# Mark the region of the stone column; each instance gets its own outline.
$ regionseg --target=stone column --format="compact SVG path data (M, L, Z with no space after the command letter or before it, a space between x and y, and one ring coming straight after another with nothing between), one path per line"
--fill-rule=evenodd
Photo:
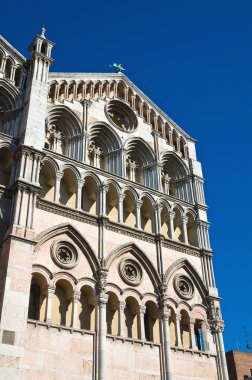
M54 286L50 286L49 284L47 291L47 296L46 313L46 322L48 323L52 323L52 306L53 296L55 292L56 287Z
M168 222L169 226L168 233L170 239L174 239L174 222L175 212L171 211L169 211L168 214Z
M119 336L125 337L126 336L125 327L125 318L124 311L126 306L126 302L122 301L118 301L118 308L119 316L118 320L119 326L118 325Z
M138 229L142 229L141 224L141 208L143 201L141 200L137 200L136 203L136 221L137 227Z
M186 216L182 216L181 218L182 230L182 234L183 242L187 244L188 244L188 238L187 229L188 217Z
M196 350L199 348L196 346L195 337L195 318L190 318L190 348L194 350Z
M145 331L144 316L146 312L146 306L140 306L139 309L139 325L140 339L142 340L146 340Z
M158 203L154 205L155 224L155 233L160 233L161 229L161 214L163 207L163 205Z
M176 344L178 347L182 347L181 331L180 326L181 316L180 314L176 314L176 325L175 323L176 331Z
M106 378L106 361L105 363L106 357L106 336L107 332L106 325L106 307L108 300L108 295L102 292L99 296L98 300L99 308L99 320L98 341L98 380L105 380Z
M102 216L106 215L106 194L108 190L108 185L104 184L101 184L99 188L99 215Z
M118 196L118 204L119 216L118 220L119 218L119 223L123 223L123 201L125 197L125 194L119 193Z
M164 356L165 376L165 380L172 380L173 378L173 373L172 358L170 346L170 338L169 323L170 311L165 305L162 310L161 317L162 324L163 330L163 338Z
M63 176L63 173L59 172L56 172L56 182L55 187L54 202L59 202L60 188L60 182Z
M78 179L77 182L77 192L76 203L76 207L79 211L82 207L82 189L84 185L85 181L84 179Z
M222 330L223 332L223 324L219 324L219 323L215 325L216 338L218 342L218 351L217 353L220 360L222 371L222 380L229 380L228 372L227 367L225 352L224 344L223 339Z
M75 291L73 295L72 302L73 300L72 322L73 328L81 329L80 328L79 311L79 302L81 294L81 292L79 291Z

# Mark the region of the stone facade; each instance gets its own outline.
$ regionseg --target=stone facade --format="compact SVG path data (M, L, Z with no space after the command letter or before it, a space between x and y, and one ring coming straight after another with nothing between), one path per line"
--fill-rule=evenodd
M229 378L231 380L235 380L252 379L252 353L234 350L232 350L226 353L227 366L228 368Z
M54 44L46 38L44 28L40 35L35 36L30 46L31 57L27 60L4 39L0 38L0 266L1 273L0 294L0 380L40 378L44 380L73 379L184 380L228 380L222 333L224 325L220 310L220 300L215 283L208 230L207 207L205 203L201 165L196 156L195 141L149 99L123 74L48 73L52 62L51 54Z

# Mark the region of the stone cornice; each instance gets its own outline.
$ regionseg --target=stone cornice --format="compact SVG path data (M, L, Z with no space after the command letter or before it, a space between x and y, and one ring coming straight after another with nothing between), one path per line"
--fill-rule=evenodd
M5 49L10 53L11 53L14 58L18 61L21 61L21 63L25 63L26 62L26 58L11 45L4 37L0 35L0 41Z

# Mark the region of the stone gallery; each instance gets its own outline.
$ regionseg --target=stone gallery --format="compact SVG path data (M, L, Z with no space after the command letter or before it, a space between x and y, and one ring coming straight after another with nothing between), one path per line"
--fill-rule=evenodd
M51 54L55 44L47 39L43 27L41 34L34 37L29 47L30 57L26 58L0 36L0 302L0 380L118 380L228 380L222 333L223 327L219 297L214 278L206 205L204 195L201 165L196 156L195 141L161 110L118 69L118 73L98 74L49 72L53 61Z

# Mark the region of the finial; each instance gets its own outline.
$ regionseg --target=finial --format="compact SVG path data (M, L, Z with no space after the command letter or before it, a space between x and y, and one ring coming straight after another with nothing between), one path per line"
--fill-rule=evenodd
M45 26L46 25L42 24L41 33L41 37L45 38L45 30L46 32Z

